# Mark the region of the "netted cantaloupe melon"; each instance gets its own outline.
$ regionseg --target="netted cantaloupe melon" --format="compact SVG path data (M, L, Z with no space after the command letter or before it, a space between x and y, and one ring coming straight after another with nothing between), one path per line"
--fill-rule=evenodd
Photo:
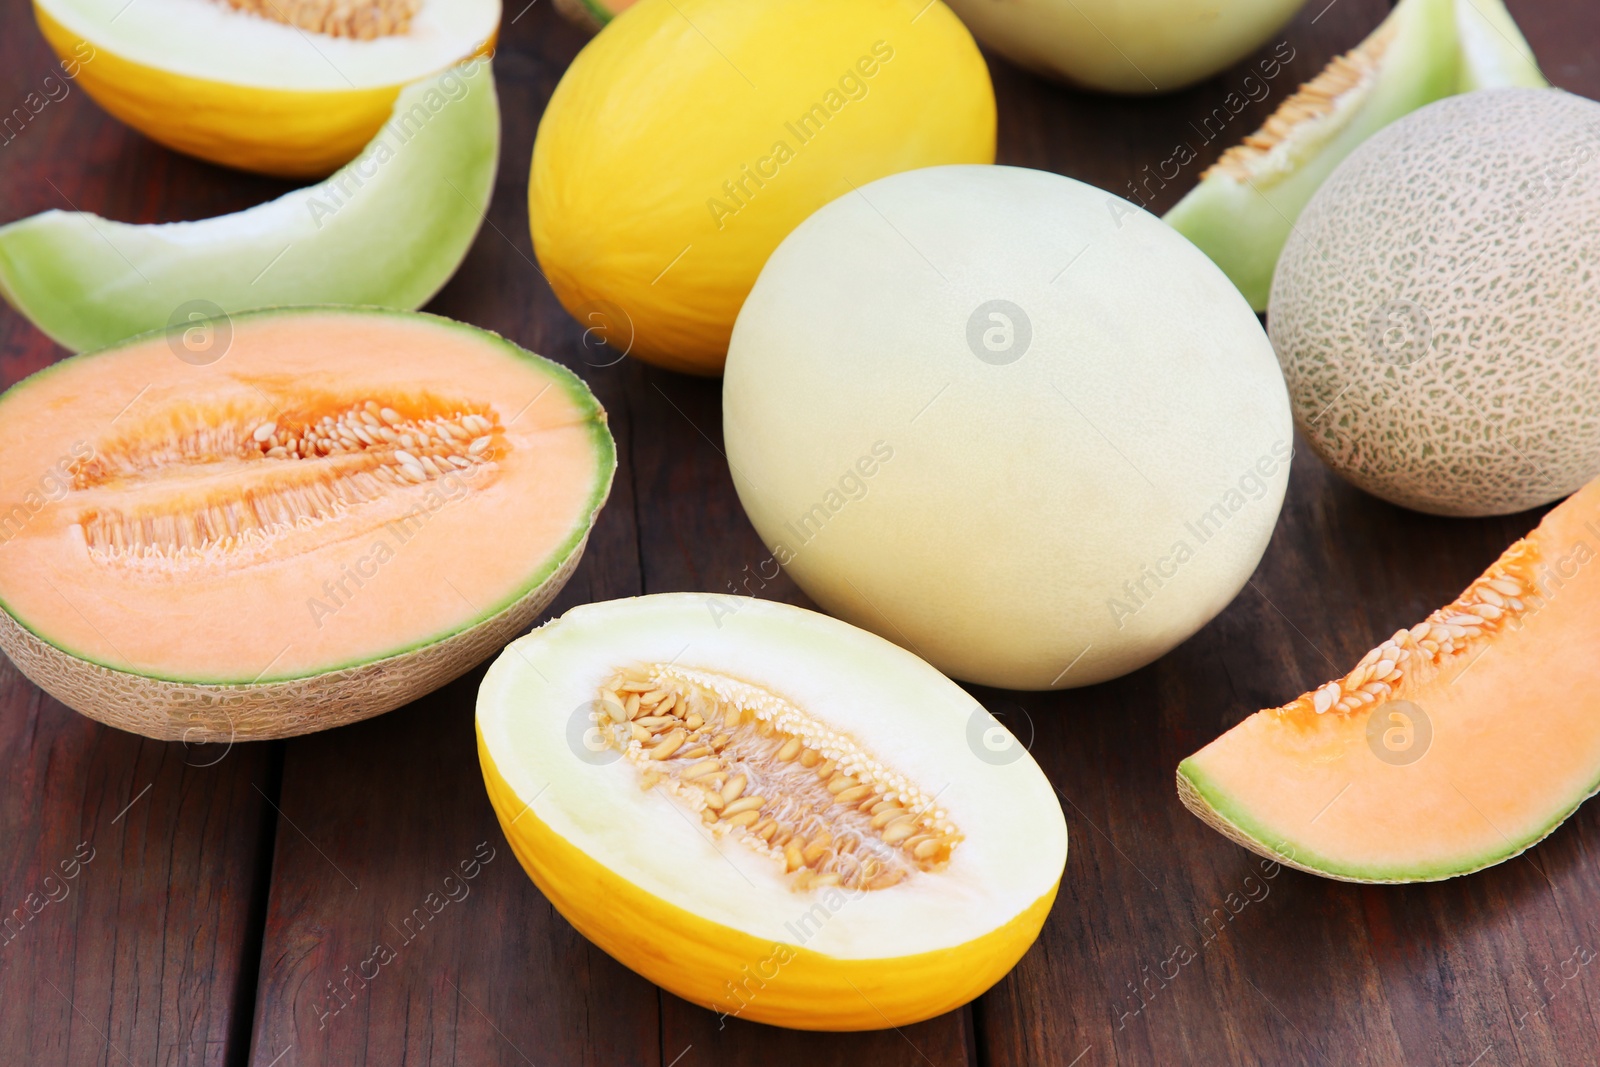
M1512 857L1542 840L1600 787L1600 677L1594 651L1600 644L1600 485L1597 480L1552 511L1528 537L1514 544L1454 601L1375 647L1347 674L1274 709L1258 712L1179 765L1178 788L1184 803L1206 822L1245 847L1315 874L1352 881L1401 882L1439 879L1470 872Z
M1436 514L1475 515L1512 513L1559 499L1600 474L1600 166L1600 104L1553 89L1495 89L1448 98L1407 116L1370 140L1336 171L1308 206L1284 250L1271 295L1269 331L1285 373L1298 427L1318 455L1350 483L1396 504Z
M10 388L0 403L0 646L33 682L85 715L152 737L201 741L278 737L321 729L392 709L462 673L528 625L573 571L616 465L603 410L572 373L485 331L433 316L369 309L265 310L135 339L115 348L64 360Z
M1002 978L1034 941L1055 897L1066 859L1067 830L1051 785L1027 753L973 698L909 652L835 619L791 606L741 597L683 593L581 606L515 643L491 666L480 691L477 720L482 766L499 823L524 867L562 916L612 956L673 993L727 1016L806 1029L855 1030L898 1026L952 1010Z

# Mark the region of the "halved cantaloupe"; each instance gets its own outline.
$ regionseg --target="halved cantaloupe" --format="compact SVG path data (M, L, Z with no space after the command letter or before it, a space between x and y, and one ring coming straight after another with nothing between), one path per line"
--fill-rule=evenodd
M115 348L64 360L11 387L0 403L0 646L33 682L87 716L152 737L197 741L279 737L325 728L392 709L464 672L526 626L572 573L609 486L616 458L602 408L575 375L485 331L433 316L371 309L308 308L261 311L198 325L214 347L197 359L197 336L151 334Z
M1351 673L1281 707L1258 712L1179 765L1178 788L1184 803L1207 823L1246 847L1312 873L1360 882L1410 882L1465 874L1513 857L1543 839L1600 787L1600 701L1595 651L1600 645L1600 487L1597 480L1554 509L1528 537L1514 544L1455 601L1370 651Z
M501 0L134 0L34 0L35 15L44 36L91 97L114 116L170 148L229 166L287 177L321 177L354 158L385 122L401 87L452 66L472 55L491 52L501 13Z
M1067 853L1067 829L1051 786L1029 755L973 698L912 654L874 635L813 611L747 598L683 593L581 606L512 645L488 670L477 702L480 755L491 801L516 855L550 901L578 930L627 966L683 998L725 1015L805 1029L855 1030L898 1026L954 1009L999 981L1034 941L1056 895Z
M102 348L176 320L186 327L191 312L233 312L266 306L335 303L414 309L425 303L446 283L466 255L487 211L499 157L499 109L490 64L484 61L465 64L406 87L395 102L392 119L356 160L325 181L240 212L193 222L139 225L108 220L86 212L47 211L0 227L0 295L61 345L79 351Z

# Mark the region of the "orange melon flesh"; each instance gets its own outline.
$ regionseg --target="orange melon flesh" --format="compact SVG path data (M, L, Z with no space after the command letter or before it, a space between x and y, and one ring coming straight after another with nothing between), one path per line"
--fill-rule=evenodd
M429 316L357 309L255 312L233 317L226 355L203 366L179 357L182 343L157 334L56 364L0 397L0 605L29 632L78 659L150 678L237 684L301 678L395 655L464 630L506 608L549 576L581 544L607 488L615 459L601 409L573 375L483 331ZM361 410L369 400L399 419L393 430L473 413L493 427L488 445L469 455L471 437L458 443L464 465L412 481L384 439L326 454L271 456L254 432L269 423L287 430ZM422 439L413 436L413 467L421 468Z
M1600 485L1597 480L1554 509L1528 537L1516 543L1454 602L1368 654L1353 673L1278 708L1258 712L1178 766L1179 795L1197 815L1244 846L1309 871L1346 880L1380 882L1432 880L1470 872L1515 856L1547 835L1600 787L1600 566L1593 563L1600 538Z

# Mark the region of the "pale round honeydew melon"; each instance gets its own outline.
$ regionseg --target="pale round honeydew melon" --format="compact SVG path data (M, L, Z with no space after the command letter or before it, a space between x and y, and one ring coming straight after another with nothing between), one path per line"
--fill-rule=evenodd
M1010 167L951 166L914 171L873 182L827 205L791 234L768 261L736 323L724 385L726 449L740 499L775 560L825 609L908 647L947 673L971 681L1022 689L1080 686L1124 674L1161 656L1213 618L1243 586L1267 545L1284 495L1293 443L1287 396L1270 344L1249 307L1218 267L1159 219L1103 191L1061 176Z
M1056 79L1093 89L1128 94L1150 94L1175 91L1230 67L1262 45L1292 17L1305 0L991 0L950 0L950 4L979 40L1020 65Z
M1329 177L1298 221L1276 270L1268 322L1290 391L1296 421L1319 457L1355 486L1402 506L1441 515L1506 515L1566 496L1600 473L1600 139L1600 104L1557 90L1506 87L1451 97L1414 112L1368 140Z

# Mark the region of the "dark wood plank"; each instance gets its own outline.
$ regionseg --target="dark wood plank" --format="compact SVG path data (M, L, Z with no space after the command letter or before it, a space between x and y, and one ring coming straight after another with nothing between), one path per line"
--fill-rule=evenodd
M1587 808L1530 856L1453 883L1402 889L1358 888L1269 867L1208 831L1178 805L1171 783L1176 761L1255 708L1275 703L1358 657L1372 641L1450 597L1533 519L1525 516L1476 523L1429 519L1390 508L1342 486L1303 453L1277 535L1250 589L1211 626L1160 663L1115 683L1055 696L974 691L1033 738L1033 751L1059 788L1074 839L1062 895L1040 942L1013 974L971 1008L899 1032L853 1035L795 1034L717 1017L652 988L587 943L550 909L509 855L482 792L471 735L477 671L401 712L328 735L222 753L140 741L77 718L0 665L0 753L9 787L0 797L0 906L23 905L83 842L95 856L0 951L0 1047L21 1063L314 1063L963 1063L1594 1063L1600 1056L1600 1006L1589 973L1559 977L1575 950L1600 952L1600 875L1590 857L1599 817ZM595 354L537 276L527 236L524 177L538 112L582 37L537 5L507 27L497 67L508 138L491 223L433 309L498 330L579 370L609 407L624 463L584 564L557 605L670 589L738 590L804 604L791 582L753 576L766 553L740 512L722 456L718 386ZM1213 157L1334 52L1356 43L1387 6L1379 0L1342 0L1302 15L1285 35L1296 58L1215 138L1201 131L1230 90L1251 95L1243 67L1170 99L1127 101L1072 93L992 62L1001 105L1001 161L1063 172L1166 209ZM138 222L201 217L263 201L285 186L177 157L120 128L75 91L49 105L0 150L3 219L71 205ZM1512 0L1513 10L1555 82L1600 97L1596 16L1566 5ZM0 17L0 101L21 100L54 66L19 4ZM59 354L9 311L0 320L0 379L9 383ZM420 925L412 913L464 862L477 872L462 895ZM371 981L353 978L380 942L394 951ZM1161 167L1181 142L1197 151L1176 177Z
M1600 984L1574 960L1600 952L1593 903L1600 874L1593 859L1600 809L1590 805L1528 856L1461 880L1408 888L1356 887L1273 866L1214 834L1183 810L1172 787L1176 762L1259 707L1274 705L1347 668L1375 641L1447 601L1539 517L1535 514L1480 521L1433 519L1387 506L1342 484L1302 447L1279 528L1254 581L1218 620L1160 662L1114 683L1052 696L979 692L984 702L1032 725L1035 755L1061 791L1072 838L1066 881L1041 941L1013 974L977 1004L985 1062L996 1065L1053 1063L1579 1064L1600 1059ZM1170 188L1153 187L1150 208L1165 211L1228 141L1205 145L1195 128L1242 80L1243 68L1165 101L1096 102L1040 85L998 66L1004 161L1052 169L1125 194L1179 143L1192 145L1198 158ZM1358 42L1389 6L1377 0L1311 4L1284 35L1298 55L1268 97L1240 114L1230 136L1244 132L1329 56ZM1553 82L1589 96L1600 96L1600 18L1568 6L1511 3Z
M219 1065L247 1041L257 966L256 948L270 847L270 813L258 790L275 791L276 746L196 747L147 741L92 723L44 695L0 658L0 913L0 1060L31 1065L154 1063L173 1065ZM101 113L61 71L34 27L27 4L10 4L0 16L0 122L0 223L46 208L83 208L138 221L174 217L173 211L227 211L275 191L274 184L194 179L209 168L171 157ZM8 309L0 310L0 385L8 385L65 354Z

